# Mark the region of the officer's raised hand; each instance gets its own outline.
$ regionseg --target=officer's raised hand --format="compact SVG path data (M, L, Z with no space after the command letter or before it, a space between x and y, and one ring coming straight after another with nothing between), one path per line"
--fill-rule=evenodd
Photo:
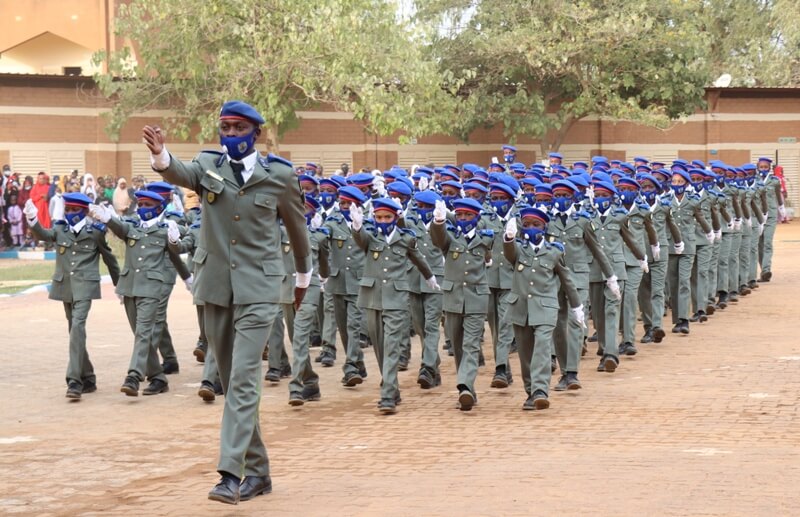
M165 142L164 134L159 126L152 126L146 125L143 129L143 141L153 155L159 155L163 151Z
M517 228L516 219L513 217L511 217L506 224L505 229L505 240L509 242L515 239L517 234Z
M350 214L352 222L352 228L358 232L362 227L364 218L363 211L362 207L358 206L352 206L350 210Z
M177 244L180 240L180 231L176 222L170 219L166 221L168 228L167 232L168 238L170 243Z
M435 203L435 207L433 211L433 217L435 222L439 223L443 223L446 218L447 214L447 210L445 202L442 200L436 200Z

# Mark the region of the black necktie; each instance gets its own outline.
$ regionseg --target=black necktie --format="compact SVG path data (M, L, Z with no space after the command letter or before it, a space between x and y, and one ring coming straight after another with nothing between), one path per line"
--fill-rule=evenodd
M601 216L600 217L601 223L604 224L606 219L606 217L607 216L603 215Z
M563 225L566 225L567 219L567 214L563 213L559 215Z
M239 162L230 161L230 165L234 173L234 176L237 182L240 187L244 185L244 180L242 174L243 169L244 171L244 164Z

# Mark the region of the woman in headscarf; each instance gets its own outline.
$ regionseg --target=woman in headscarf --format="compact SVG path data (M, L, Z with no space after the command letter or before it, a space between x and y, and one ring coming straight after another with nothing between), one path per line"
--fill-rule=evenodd
M48 195L50 190L49 177L45 172L38 172L36 183L32 188L30 192L30 197L38 211L38 221L43 228L51 228L51 221L49 207L49 199Z
M84 174L81 188L80 192L87 196L94 202L97 198L97 193L94 178L92 174L88 172Z
M127 181L125 178L119 178L116 189L114 191L112 201L113 206L117 214L122 215L131 214L135 205L134 195L133 194L132 189L128 188Z

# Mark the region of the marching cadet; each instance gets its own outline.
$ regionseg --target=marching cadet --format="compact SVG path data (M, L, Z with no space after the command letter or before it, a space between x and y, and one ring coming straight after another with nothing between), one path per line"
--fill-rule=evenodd
M368 198L354 185L339 188L338 195L338 209L323 222L329 233L330 243L330 273L326 287L326 292L330 290L333 296L335 317L346 357L343 369L342 384L347 387L354 387L362 383L367 374L359 341L362 319L362 312L357 303L360 282L364 267L365 254L353 239L351 228L352 223L351 214L352 207L361 207ZM328 350L335 360L335 349Z
M442 314L443 295L441 289L432 289L416 267L411 267L408 274L410 289L410 303L412 323L416 333L420 339L422 347L422 357L417 382L422 389L429 389L441 385L440 360L438 349L440 330L439 326ZM402 219L402 225L415 232L419 249L436 278L437 283L443 281L444 269L444 258L440 249L433 244L429 231L436 202L442 198L434 191L426 190L414 194L414 207L411 214Z
M614 197L618 192L610 182L600 181L593 186L593 201L596 211L591 223L600 243L601 248L611 262L620 289L624 291L624 283L627 278L625 257L623 249L623 243L628 246L638 261L641 269L647 273L648 269L646 256L641 250L641 244L636 242L626 224L628 217L627 211L623 208L613 206ZM620 318L620 301L608 284L608 279L603 273L599 264L592 262L590 266L590 298L592 318L596 329L598 341L598 353L601 357L597 370L613 373L619 365L618 348L616 341Z
M706 239L709 244L713 242L714 237L712 228L703 215L700 206L700 198L697 194L687 192L687 188L691 182L691 176L684 168L673 165L671 189L672 193L670 198L673 218L681 233L683 240L684 248L680 254L672 245L668 265L668 273L672 321L674 325L672 333L689 334L689 308L691 297L691 275L696 249L696 223L700 225L703 231L702 239Z
M307 401L320 401L319 377L313 370L309 356L309 345L311 333L318 306L321 301L320 290L322 290L329 274L328 247L328 230L322 226L323 220L318 211L321 205L315 198L307 194L305 198L306 216L309 234L310 247L312 255L312 273L317 272L312 278L307 292L297 312L291 304L284 305L283 309L292 346L293 356L291 369L293 374L289 384L289 404L293 406L303 405Z
M162 216L167 203L159 194L146 190L135 191L138 219L119 220L113 216L113 208L107 206L89 205L90 215L97 220L107 224L109 229L126 244L125 261L116 290L117 294L124 297L123 302L128 320L134 335L134 345L128 373L120 389L126 396L139 396L139 383L147 379L151 382L143 391L143 395L154 395L168 391L168 383L162 367L158 360L157 344L160 334L156 332L159 304L169 282L166 261L171 261L175 268L187 282L187 288L191 290L191 276L179 256L168 246L168 226Z
M282 219L289 235L297 272L294 302L298 308L311 279L311 260L302 199L297 179L290 162L271 155L263 157L256 152L255 145L265 121L253 107L241 101L229 101L222 106L219 119L219 138L225 152L201 152L191 164L180 161L167 153L161 128L144 126L143 137L150 152L152 167L168 181L195 191L202 200L203 214L200 243L193 258L197 272L194 299L205 304L206 335L217 361L225 397L221 429L220 457L217 467L221 479L208 495L210 499L230 504L272 492L267 452L261 435L259 413L263 347L279 309L280 281L285 274L280 254L280 234L276 220Z
M732 249L735 239L735 235L741 225L741 210L735 192L735 172L720 162L711 162L713 172L717 170L725 175L720 177L724 186L721 192L722 197L720 207L720 211L727 223L722 226L722 239L720 245L717 278L717 287L718 299L717 308L724 310L727 306L731 296L735 296L735 293L729 293L730 278Z
M509 354L514 337L513 330L506 320L507 303L505 299L511 290L514 273L511 264L503 257L502 239L494 239L492 253L493 259L487 268L486 276L489 287L488 312L487 316L492 337L495 362L495 372L491 384L492 388L507 388L513 381L509 361ZM492 183L489 188L490 203L493 210L479 219L478 230L490 230L493 234L500 235L509 220L515 218L517 214L514 204L517 193L509 185L501 183Z
M585 309L589 303L590 271L590 263L596 262L606 280L606 284L613 296L617 299L621 298L621 292L613 269L608 258L601 248L591 222L591 216L580 208L576 202L578 191L577 186L566 180L558 180L551 185L553 194L554 212L547 227L549 235L564 246L565 260L571 272L571 277L579 298L579 304ZM580 325L575 318L569 318L569 305L566 291L562 285L558 292L559 309L557 322L553 336L556 354L561 372L561 376L554 390L559 391L580 389L582 387L578 377L580 359L586 335L585 326Z
M745 170L748 166L755 169L754 164L746 164L737 171L737 186L739 190L743 214L742 234L739 252L738 291L739 296L745 296L751 293L748 283L750 268L750 262L751 243L754 233L757 239L758 226L763 220L760 211L755 211L752 203L754 196L754 191L747 183ZM754 232L754 222L757 223Z
M549 387L552 373L550 367L550 355L553 348L553 334L558 318L559 304L558 299L559 283L555 282L557 276L569 301L571 314L580 325L584 325L584 311L564 260L564 247L559 243L546 241L544 237L547 231L548 215L538 208L527 207L520 210L522 239L517 239L517 219L509 219L505 228L503 253L506 259L514 268L514 279L508 299L508 320L513 326L516 338L524 386L527 398L523 405L524 410L543 410L549 407Z
M744 221L749 214L745 205L743 193L739 186L738 169L734 167L729 167L726 175L726 179L729 189L726 193L731 196L735 204L735 210L738 206L737 216L734 222L728 264L728 281L727 288L729 301L735 303L739 301L739 254L742 240L742 236Z
M323 367L332 367L335 363L335 343L337 330L334 309L333 296L329 289L321 293L322 300L318 306L316 329L320 334L321 349L319 355L315 358L315 362L321 363ZM319 189L320 214L324 222L336 209L336 203L338 196L338 189L346 184L343 178L338 182L339 177L320 178ZM312 347L314 341L312 336Z
M634 178L623 177L618 180L617 186L621 205L627 212L628 216L626 224L635 242L645 250L650 249L652 255L660 257L660 246L657 235L649 218L649 206L641 200L639 194L640 186ZM622 314L621 319L622 343L619 347L619 355L633 356L638 352L634 344L638 307L638 295L644 272L637 258L628 247L624 245L623 250L625 260L626 278L622 300Z
M708 241L701 226L695 224L695 251L694 262L690 276L693 314L689 319L690 322L707 322L707 306L709 275L715 237ZM715 200L713 196L704 189L704 182L706 173L704 169L694 168L689 171L691 185L698 202L699 209L704 218L711 226L714 232L720 230L719 221L713 216L712 207Z
M773 242L777 223L785 218L785 211L780 179L773 174L771 158L759 157L757 167L764 184L764 188L761 200L762 212L767 214L764 230L759 240L759 261L761 268L761 274L759 280L763 282L769 282L772 277L771 267L773 252Z
M292 375L292 371L285 345L284 338L288 330L290 342L292 338L294 311L287 312L285 309L287 305L292 305L294 284L296 275L290 241L281 220L279 221L281 240L281 250L285 275L281 283L279 301L281 307L275 320L265 346L266 357L268 362L268 369L263 379L273 384L279 383L281 378L287 378ZM265 356L262 352L262 361Z
M66 375L67 390L66 397L72 400L81 400L82 394L96 392L96 377L86 346L86 323L93 299L101 299L99 257L106 264L113 283L117 285L120 271L117 261L107 243L105 235L105 226L86 219L90 198L82 193L68 193L63 195L65 220L55 221L52 229L43 228L38 221L38 209L32 200L27 199L23 211L29 226L36 238L57 246L56 265L48 298L62 301L68 323L69 339L69 358Z
M712 199L711 209L712 227L715 228L714 233L714 242L711 246L712 253L709 268L708 283L706 295L706 312L708 316L714 314L717 308L717 277L719 270L719 262L722 237L722 233L730 218L730 216L725 209L725 196L717 185L718 175L710 170L706 170L704 178L704 190Z
M393 200L385 198L375 198L373 203L374 227L363 229L364 217L362 209L357 206L351 208L352 228L354 241L366 255L358 298L358 306L365 310L369 337L374 347L377 361L383 380L378 408L381 413L394 413L401 400L397 374L401 350L401 342L408 334L409 283L407 273L409 260L417 267L430 289L440 289L437 281L425 259L419 252L413 231L397 227L397 219L403 208Z
M747 176L747 184L752 193L750 203L751 213L756 216L758 227L754 226L750 241L749 268L747 278L747 286L751 289L756 289L760 286L757 281L758 275L758 248L760 238L764 231L767 218L767 213L762 204L762 198L765 186L759 177L757 177L757 168L754 164L749 164L745 171Z
M470 199L453 200L455 225L446 227L447 209L444 201L437 201L433 213L433 223L430 227L431 241L445 254L445 271L442 285L446 332L452 343L457 369L457 388L459 392L459 406L462 411L470 411L477 401L474 384L478 371L481 335L486 317L490 291L487 280L487 267L492 261L494 234L491 230L478 230L482 208L477 201Z
M681 234L671 215L671 200L660 197L661 183L654 175L646 174L640 174L637 178L641 186L642 195L649 208L648 218L658 238L658 246L651 246L648 255L649 271L644 272L639 292L639 302L645 334L641 340L642 343L661 343L666 335L662 327L662 321L665 305L665 284L669 255L667 251L672 241L675 253L679 255L683 252L684 246ZM668 229L671 239L667 234Z

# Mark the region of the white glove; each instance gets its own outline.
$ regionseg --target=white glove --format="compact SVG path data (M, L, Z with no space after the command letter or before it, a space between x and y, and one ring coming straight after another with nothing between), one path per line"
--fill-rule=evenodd
M764 230L765 226L765 222L759 224L759 236L763 235Z
M325 288L324 290L327 280L328 280L327 277L318 276L320 284L320 291L324 293L325 292Z
M735 223L734 220L731 220L731 221L727 223L727 229L732 231L735 227Z
M25 203L23 209L23 213L28 221L32 223L37 219L38 214L38 210L34 203L30 198Z
M516 238L517 232L517 228L516 219L513 217L511 217L506 224L505 229L505 236L507 241L510 241Z
M748 228L752 229L752 218L748 218L744 221L747 223Z
M435 203L435 207L433 211L434 222L441 223L446 219L447 213L446 203L442 200L437 200Z
M645 259L639 260L639 265L641 269L644 273L648 273L649 271L649 267L646 258Z
M682 241L674 244L674 247L675 253L679 255L683 253L685 246L683 242Z
M785 219L786 217L786 215L785 206L782 204L778 206L778 212L779 216L781 219Z
M124 304L124 296L119 294L116 294L117 299L118 297L119 303L120 305Z
M742 227L742 220L738 218L737 218L735 219L734 220L734 231L740 231Z
M620 300L622 296L619 284L618 283L618 279L616 275L612 275L612 276L606 279L606 284L609 289L613 294L617 300Z
M425 281L429 288L437 291L442 290L437 282L437 281L435 276L431 276L431 277L425 280Z
M420 191L424 191L428 189L429 187L429 183L428 178L424 176L420 178L418 182L418 186Z
M714 242L714 234L713 230L712 230L705 235L709 243L710 244Z
M323 223L322 215L318 212L316 212L312 218L310 224L310 228L314 230L318 229Z
M574 308L570 308L571 314L574 320L578 322L582 328L586 328L584 310L583 304L579 306Z
M102 223L106 223L110 220L111 216L111 210L101 205L91 204L89 206L89 214L96 220Z
M714 234L714 239L716 242L720 242L722 238L722 232L721 230L717 230L713 232Z
M186 287L189 292L192 292L193 280L194 280L193 275L194 274L190 274L190 275L187 279L183 280ZM173 222L175 221L171 221L169 222Z
M656 261L660 259L660 245L661 244L657 243L655 245L651 245L651 249L653 257Z
M364 218L363 211L362 207L358 206L353 206L350 210L350 214L352 222L352 228L358 232L362 227Z
M495 156L494 155L491 159L491 162L495 164L498 164L499 162L498 158Z
M403 206L403 205L401 200L399 198L395 197L391 197L391 200L396 203L397 203L397 205L401 207L401 211Z
M375 176L373 180L373 184L372 185L375 191L380 197L384 197L386 194L385 183L385 179L381 176Z
M180 241L180 231L177 224L174 220L168 219L166 222L168 227L167 230L168 239L170 243L175 244Z

